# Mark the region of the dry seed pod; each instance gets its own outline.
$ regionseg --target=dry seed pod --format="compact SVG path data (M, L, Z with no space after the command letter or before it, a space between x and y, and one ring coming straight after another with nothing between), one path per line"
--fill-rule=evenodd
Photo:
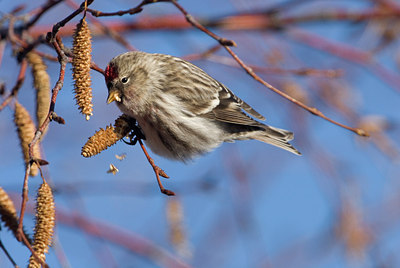
M45 261L45 256L52 241L53 232L55 223L55 212L54 201L52 191L49 185L45 182L39 187L36 202L36 220L34 232L34 237L33 248L36 254L41 260ZM40 263L36 259L33 255L31 255L28 268L41 267Z
M46 71L47 67L44 63L41 57L37 54L33 52L27 53L27 59L32 68L32 71L34 86L36 90L36 115L38 126L41 126L45 120L48 114L50 106L50 79L48 74ZM42 135L42 138L47 130L47 126Z
M109 169L108 171L107 169L107 173L112 173L113 175L117 175L115 174L120 171L118 169L114 164L110 164Z
M90 76L91 54L91 37L89 28L87 23L85 19L82 19L77 25L75 31L73 39L73 50L72 48L73 56L72 62L73 70L73 74L75 95L75 99L78 106L82 114L86 115L86 120L89 120L93 110L92 97L91 80Z
M35 134L36 128L27 110L20 104L16 101L15 106L14 121L16 126L25 162L26 165L28 165L30 160L29 155L29 150L28 145L33 139ZM36 143L33 149L33 154L34 158L41 159L39 145L40 144ZM34 163L31 167L30 172L30 176L36 176L38 172L38 166Z
M115 127L111 126L107 126L105 130L101 128L100 130L96 132L93 136L89 138L85 145L83 147L81 152L82 156L86 157L90 157L98 154L102 151L113 145L118 141L126 136L131 130L129 123L129 119L124 114L115 121L114 125Z

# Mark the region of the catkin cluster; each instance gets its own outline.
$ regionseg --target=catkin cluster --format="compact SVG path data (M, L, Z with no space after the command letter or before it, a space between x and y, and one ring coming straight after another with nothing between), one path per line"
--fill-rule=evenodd
M115 121L114 126L107 126L106 129L101 129L95 133L92 137L91 136L83 147L81 152L82 156L86 157L90 157L98 154L102 151L113 145L118 141L126 136L131 130L128 116L122 115Z
M34 85L34 87L36 90L36 115L38 126L41 126L45 120L48 114L50 105L50 79L48 74L46 71L47 67L44 63L41 57L37 54L33 52L27 53L27 59L30 65L31 65ZM43 132L42 137L47 130L47 126Z
M90 76L91 54L91 37L89 28L87 23L85 19L82 19L77 25L74 33L73 40L73 50L72 48L73 56L72 62L73 70L72 68L73 73L75 97L76 102L82 114L86 115L86 120L89 120L93 110L92 97L91 80Z
M45 261L45 256L52 241L53 232L55 223L55 211L54 200L51 188L45 181L40 187L38 191L36 202L36 220L34 232L34 241L32 246L35 251L36 255L43 261ZM36 259L32 254L29 263L29 268L41 267L40 263Z
M35 125L30 116L27 110L20 104L16 101L15 106L14 121L16 126L23 154L24 160L26 165L28 165L30 160L29 153L29 149L28 144L33 140L35 133L36 129ZM41 160L40 148L38 143L36 143L33 148L33 157ZM38 168L36 164L37 163L33 163L30 170L30 176L36 176L38 172Z

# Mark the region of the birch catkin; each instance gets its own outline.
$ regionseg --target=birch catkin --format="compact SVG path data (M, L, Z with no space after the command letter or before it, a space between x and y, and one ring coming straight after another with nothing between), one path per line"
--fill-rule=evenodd
M36 115L38 126L41 126L47 117L49 111L50 105L50 79L48 74L46 71L47 67L44 63L41 57L37 54L33 52L27 53L27 59L30 65L31 65L33 78L34 86L36 90ZM42 133L42 137L47 131L47 126Z
M19 221L15 207L13 202L5 190L1 187L0 188L0 210L1 220L4 224L7 227L13 232L14 236L18 237L17 236L17 232ZM29 235L27 234L25 230L23 230L24 234L27 239L29 243L31 243L31 239Z
M4 223L14 234L15 235L17 231L18 225L18 219L16 210L13 202L5 191L0 186L0 211L1 219Z
M16 126L25 163L27 166L30 160L29 153L29 149L28 144L33 140L35 133L36 129L35 125L30 116L27 110L20 104L16 101L15 106L14 121ZM37 142L33 148L33 157L41 160L40 148ZM37 163L33 163L30 170L30 176L36 176L38 172L38 168L36 164Z
M38 191L36 202L36 220L34 234L34 241L32 246L36 254L44 263L45 259L45 253L47 253L50 245L51 245L55 222L55 213L54 200L51 188L45 181L40 187ZM40 263L36 259L32 254L29 263L29 268L41 267Z
M74 87L76 104L77 104L82 114L86 115L86 120L89 120L93 110L92 97L91 80L90 76L91 54L91 37L89 27L84 17L77 25L74 33L73 42L73 57L72 61L73 71Z
M98 154L102 151L113 145L118 141L123 138L131 131L131 127L129 123L129 119L126 115L122 115L116 120L114 125L115 127L111 126L107 126L105 130L101 128L100 130L96 132L93 136L89 138L85 145L83 147L81 152L82 156L86 157L90 157Z

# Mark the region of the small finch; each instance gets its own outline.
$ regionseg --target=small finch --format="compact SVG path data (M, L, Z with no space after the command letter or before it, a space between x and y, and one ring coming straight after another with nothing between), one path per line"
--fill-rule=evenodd
M266 125L253 119L265 120L265 118L237 96L225 86L210 76L198 67L177 57L161 54L152 54L134 51L122 54L112 59L105 70L105 78L108 90L108 103L116 101L118 107L123 113L136 119L144 134L146 143L154 153L175 160L186 161L210 151L218 146L223 142L231 142L235 140L258 140L281 148L296 154L301 155L288 141L293 140L293 133L285 130Z

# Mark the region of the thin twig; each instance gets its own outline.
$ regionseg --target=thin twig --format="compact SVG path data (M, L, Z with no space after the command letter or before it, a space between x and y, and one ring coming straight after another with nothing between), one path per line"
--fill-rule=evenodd
M64 52L60 49L58 42L62 42L58 39L57 40L53 40L52 43L59 56L60 68L59 78L55 86L52 91L52 93L49 111L48 115L40 127L38 128L32 141L29 145L29 155L32 160L33 160L33 149L34 145L38 142L44 130L49 124L51 118L55 108L56 101L58 94L59 91L63 86L65 74L65 70L68 59Z
M28 65L26 60L24 58L21 63L20 70L18 75L16 84L15 84L10 93L5 99L0 106L0 111L4 109L4 107L8 105L11 100L16 96L19 90L23 84L25 77L27 66Z
M383 81L398 91L400 91L400 77L397 73L392 71L381 64L374 59L372 54L368 52L361 50L358 48L343 44L335 43L322 37L303 30L291 28L291 29L285 32L292 37L297 41L301 42L311 47L325 51L337 57L339 57L347 61L360 65L369 70Z
M45 263L45 261L40 258L39 257L36 253L35 251L29 242L25 234L22 234L21 239L22 237L22 241L29 250L36 260L37 261L44 267L46 268L50 267Z
M14 267L18 267L16 263L11 256L5 247L1 239L0 240L0 247L3 251L7 257Z
M18 233L20 234L18 238L19 241L23 240L23 222L26 205L28 198L28 180L31 167L33 163L37 164L40 169L41 161L37 161L37 159L34 159L33 150L34 145L38 142L42 134L44 129L48 126L51 117L54 110L57 97L59 90L62 88L64 80L66 64L67 64L67 58L54 39L52 43L59 56L60 66L60 71L59 78L54 88L53 87L49 112L47 117L40 127L37 130L33 139L29 145L29 153L30 161L26 168L24 180L21 207L19 223L18 228Z
M88 13L88 17L91 22L97 27L101 29L104 33L124 46L126 49L131 50L135 50L135 48L120 34L116 31L109 27L108 27L98 19L93 16L92 14ZM78 4L75 1L71 0L67 0L66 3L72 7L74 8L78 8Z
M48 33L49 42L52 43L53 39L54 38L55 38L59 30L67 23L80 13L85 10L85 5L86 7L93 3L94 0L89 0L84 2L83 2L78 9L73 12L68 16L54 25L50 34L50 36Z
M24 25L23 29L28 29L34 25L40 19L42 15L48 11L50 9L60 3L64 1L65 0L48 0L37 12L37 14L25 25Z
M4 40L0 40L0 67L3 59L4 52L6 47L6 41Z
M48 267L46 263L40 258L37 255L29 243L23 232L23 221L26 208L26 204L28 200L28 181L30 169L33 163L36 163L40 170L42 179L44 180L44 178L40 167L41 163L47 163L46 161L42 161L34 158L33 151L33 147L39 140L44 130L48 126L51 117L54 111L57 96L59 91L62 87L64 82L65 70L68 59L61 49L58 42L62 41L58 38L52 40L52 44L57 52L59 56L60 67L60 71L59 78L55 86L52 91L51 101L48 115L47 117L40 127L36 130L34 138L28 146L29 148L29 154L30 160L27 166L24 179L22 198L21 206L20 217L18 228L18 235L17 239L24 242L24 243L30 250L37 261L41 263L44 267Z
M217 44L215 45L203 52L194 54L186 55L186 56L182 58L189 61L199 60L200 59L205 59L210 57L220 49L222 49L221 48L220 44Z
M230 48L225 46L225 48L228 52L239 64L245 71L257 81L259 82L269 89L297 105L313 114L322 118L332 123L341 127L349 130L359 135L368 137L370 135L365 131L358 128L354 128L340 123L326 116L320 111L314 107L310 107L276 88L265 81L260 77L237 56Z
M290 69L286 69L274 67L266 67L257 65L247 64L251 69L257 72L269 74L289 75L308 76L321 76L331 78L337 78L343 75L343 71L340 69L320 69L308 68ZM234 67L241 68L238 64L236 60L231 57L215 55L212 55L207 58L207 60Z
M202 25L196 20L195 20L193 16L186 11L180 4L178 4L176 0L170 0L170 2L174 4L182 13L185 17L187 21L195 27L204 32L219 42L221 45L226 46L237 46L235 42L232 40L227 39L219 36L213 33L206 28Z
M58 61L58 57L53 56L49 54L39 51L34 49L33 51L40 56L48 60L53 61ZM96 71L104 75L104 70L97 65L94 61L91 61L91 69ZM71 55L64 51L64 52L68 57L68 63L71 63L72 61L72 53ZM59 35L56 36L59 37Z
M160 2L168 2L171 0L143 0L140 4L133 8L126 10L122 10L115 12L103 12L92 9L87 8L87 12L90 12L93 16L98 17L117 16L122 16L127 14L132 15L138 13L140 13L143 9L142 7L146 5L155 3Z
M17 240L19 241L23 241L24 234L23 229L23 221L25 213L26 208L26 204L28 200L28 183L29 175L31 167L31 164L28 164L26 169L24 178L22 195L22 199L20 213L18 228L16 234Z
M162 184L160 178L160 174L162 177L169 178L169 176L160 168L156 165L155 165L154 161L149 155L141 139L138 139L138 141L148 161L152 167L156 176L157 182L159 186L161 192L166 195L171 196L175 195L176 194L172 191L164 188Z

